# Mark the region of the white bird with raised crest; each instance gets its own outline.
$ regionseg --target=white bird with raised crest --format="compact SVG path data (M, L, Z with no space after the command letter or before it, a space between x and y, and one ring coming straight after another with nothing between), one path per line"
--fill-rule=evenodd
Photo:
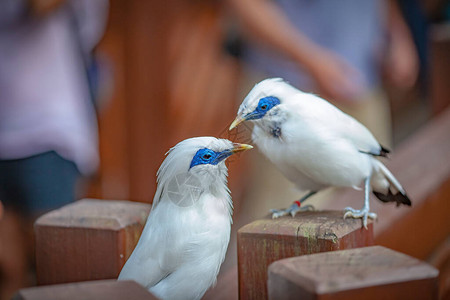
M145 287L157 297L163 299L200 299L209 287L213 285L225 256L229 241L232 218L232 202L227 184L227 167L224 162L230 155L253 148L249 145L233 143L227 140L210 137L189 138L179 143L169 151L157 174L157 188L154 198L152 208L141 236L136 247L120 273L118 280L133 280Z
M299 201L295 201L289 208L281 210L271 210L274 218L289 214L294 215L299 211L309 207L299 205L305 200L319 191L331 186L361 188L365 189L363 209L359 210L348 207L344 209L344 217L362 218L363 226L367 228L367 218L376 219L377 215L369 210L369 197L371 190L382 202L393 202L410 206L411 202L403 188L392 174L376 157L385 155L390 152L380 145L368 129L352 117L346 114L325 100L315 95L303 92L295 88L280 78L270 78L262 81L255 86L246 97L240 107L236 118L230 126L230 130L246 120L254 123L252 139L262 153L291 181L302 191L307 192Z

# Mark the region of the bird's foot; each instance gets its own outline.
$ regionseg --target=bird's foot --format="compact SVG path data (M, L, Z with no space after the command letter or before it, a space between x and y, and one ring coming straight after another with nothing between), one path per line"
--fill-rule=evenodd
M344 215L344 220L348 217L355 218L361 218L363 222L363 226L367 229L367 219L369 218L373 220L377 220L377 214L372 212L371 211L370 213L368 208L364 208L360 210L356 210L350 207L346 207L344 210L345 214Z
M302 211L314 211L315 209L312 205L308 205L300 206L299 201L295 201L289 208L279 210L275 209L271 209L270 211L272 214L272 219L275 219L289 214L293 217L295 216L297 212Z

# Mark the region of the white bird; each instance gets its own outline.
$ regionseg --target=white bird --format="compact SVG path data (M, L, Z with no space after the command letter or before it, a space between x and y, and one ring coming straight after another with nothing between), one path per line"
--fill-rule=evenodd
M330 186L351 187L358 189L363 185L365 192L364 207L360 210L346 207L344 217L362 218L364 227L367 227L367 218L376 219L377 215L369 211L369 195L371 190L383 202L394 202L410 206L411 202L400 184L388 169L374 157L385 156L389 151L380 145L368 129L353 118L318 96L300 91L280 78L265 79L256 85L245 98L238 111L237 117L231 125L230 130L247 119L254 123L252 139L262 153L291 181L302 191L308 192L304 197L284 210L272 210L274 218L288 214L294 215L301 209L299 204L317 192Z
M182 141L170 150L157 173L157 188L154 198L152 208L141 236L136 247L120 273L118 280L133 280L145 287L156 296L162 299L200 299L209 287L214 284L221 265L224 259L229 240L232 220L232 202L227 184L227 168L224 161L231 155L252 148L250 145L233 143L227 140L210 137L197 137Z

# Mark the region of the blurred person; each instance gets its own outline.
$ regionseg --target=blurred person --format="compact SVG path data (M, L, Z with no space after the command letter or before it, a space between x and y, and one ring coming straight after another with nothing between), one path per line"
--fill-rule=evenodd
M80 177L94 174L98 165L98 144L96 114L94 106L95 78L90 55L101 37L105 28L108 9L108 1L70 0L0 0L0 199L4 208L4 216L0 224L2 228L14 227L14 234L7 234L4 229L0 231L0 270L1 300L27 282L23 251L16 251L21 247L30 247L30 239L23 236L31 234L33 220L42 213L62 206L75 200L75 188Z
M265 78L272 77L281 77L303 91L315 93L332 102L345 112L353 116L369 128L381 143L388 146L392 144L391 119L389 103L383 87L383 74L391 83L404 89L412 88L417 78L419 68L416 50L408 28L395 1L361 0L328 1L322 0L309 1L305 0L250 0L246 1L228 0L229 5L241 24L246 38L242 56L248 68L246 92L256 83ZM249 190L248 213L255 216L267 213L269 208L273 208L273 198L293 201L302 195L263 159L255 157L253 183ZM258 201L256 211L251 212L256 206L251 204ZM316 195L312 202L318 204ZM266 189L255 188L266 185Z

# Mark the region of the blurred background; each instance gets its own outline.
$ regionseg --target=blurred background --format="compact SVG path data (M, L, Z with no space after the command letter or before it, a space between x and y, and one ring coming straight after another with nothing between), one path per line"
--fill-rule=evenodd
M321 95L368 126L385 145L394 148L443 111L450 101L450 4L445 0L344 1L334 4L324 1L254 0L250 1L228 0L224 1L176 0L158 1L0 0L0 202L0 299L7 299L17 288L34 285L32 223L40 214L80 198L119 199L151 203L156 186L156 172L168 149L187 137L209 135L250 143L249 129L244 126L228 133L228 127L235 116L239 105L254 84L266 77L283 77L299 88ZM256 152L228 161L230 172L229 178L234 204L234 228L228 256L221 272L234 268L236 263L235 233L240 226L267 214L269 208L288 206L299 194ZM316 206L326 208L326 199Z

